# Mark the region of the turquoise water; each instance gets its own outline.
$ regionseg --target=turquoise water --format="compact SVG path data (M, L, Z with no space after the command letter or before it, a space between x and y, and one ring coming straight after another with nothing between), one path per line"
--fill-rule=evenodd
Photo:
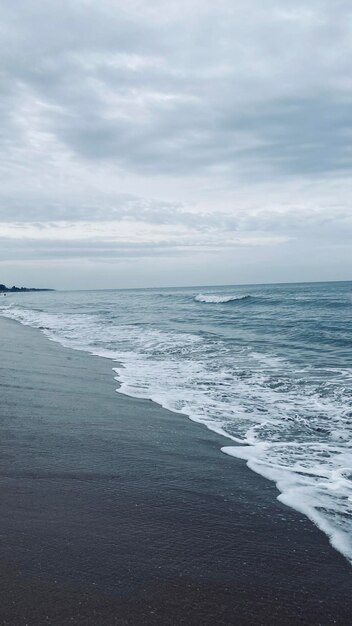
M223 452L246 460L250 468L276 482L282 501L306 514L329 536L332 545L352 562L352 282L330 283L131 290L10 294L0 301L0 314L41 329L50 338L70 347L85 350L112 359L120 392L137 397L149 398L169 409L182 413L227 437Z

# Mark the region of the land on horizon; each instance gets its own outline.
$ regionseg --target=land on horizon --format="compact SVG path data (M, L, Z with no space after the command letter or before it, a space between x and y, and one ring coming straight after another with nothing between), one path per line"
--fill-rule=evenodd
M44 291L54 291L54 289L48 288L39 288L29 287L31 288L23 287L19 287L15 286L9 287L3 284L0 284L0 292L4 293L13 292L23 292Z

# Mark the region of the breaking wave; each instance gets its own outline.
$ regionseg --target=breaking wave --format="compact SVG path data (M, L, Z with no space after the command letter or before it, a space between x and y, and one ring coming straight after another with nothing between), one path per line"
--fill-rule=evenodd
M192 419L227 437L230 441L221 449L224 453L246 461L249 468L276 483L281 501L309 517L329 538L332 545L352 563L352 371L350 359L351 324L350 289L349 285L251 287L252 295L225 294L225 288L194 296L198 288L170 291L161 299L155 297L156 291L98 292L36 295L25 299L15 296L0 304L0 314L41 330L48 338L69 347L84 350L113 360L120 393L139 398L148 398L170 410L188 415ZM250 315L242 315L241 304L220 309L195 305L193 301L217 304L249 300L257 302ZM333 304L339 300L346 303L340 314ZM302 309L301 300L308 303Z
M231 302L234 301L239 301L251 299L251 295L226 295L204 294L199 294L193 299L198 302L218 304Z

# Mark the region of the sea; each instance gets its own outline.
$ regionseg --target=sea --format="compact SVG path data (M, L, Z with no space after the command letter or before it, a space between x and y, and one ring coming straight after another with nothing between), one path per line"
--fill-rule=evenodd
M316 283L147 289L11 293L0 299L0 315L39 329L50 339L70 348L86 351L111 360L120 393L139 398L147 398L172 411L182 414L225 437L221 452L245 461L249 469L275 482L282 502L309 517L329 538L332 546L352 562L352 282Z

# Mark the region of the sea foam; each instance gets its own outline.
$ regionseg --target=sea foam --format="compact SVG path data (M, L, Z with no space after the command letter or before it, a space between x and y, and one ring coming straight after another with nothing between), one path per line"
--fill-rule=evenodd
M19 298L1 307L0 311L3 315L39 329L48 337L68 347L84 350L112 360L119 385L118 392L135 397L151 399L165 408L187 415L193 420L228 438L231 444L222 448L223 452L245 460L249 468L275 482L280 492L279 499L309 517L330 538L331 544L352 562L352 480L351 420L352 368L338 363L336 355L317 367L312 360L311 349L302 358L302 351L309 334L304 336L298 357L296 334L291 359L287 353L290 343L290 335L285 344L285 352L277 353L277 333L272 333L274 325L263 326L263 318L254 319L256 307L251 316L241 314L239 307L227 307L221 315L210 307L194 307L187 291L159 300L154 292L141 298L134 294L94 294L70 296L71 302L65 294L36 297L41 307L18 306ZM243 324L240 339L229 343L226 335L221 334L224 321L229 316L230 323L225 330L232 337L239 324ZM249 323L258 325L261 340L263 332L265 341L255 343L246 330ZM242 298L220 294L199 295L211 302ZM280 320L292 332L291 315L286 317L280 308ZM205 315L210 332L200 333L203 321ZM333 332L339 323L334 314L332 320ZM280 297L276 290L273 294L276 308ZM325 353L319 349L316 358L323 359ZM346 324L343 319L339 328L340 336ZM318 312L313 324L319 328ZM177 327L177 318L183 322Z
M204 303L213 304L219 304L232 302L237 301L247 300L252 297L249 295L228 295L206 294L198 294L194 299L195 301Z

